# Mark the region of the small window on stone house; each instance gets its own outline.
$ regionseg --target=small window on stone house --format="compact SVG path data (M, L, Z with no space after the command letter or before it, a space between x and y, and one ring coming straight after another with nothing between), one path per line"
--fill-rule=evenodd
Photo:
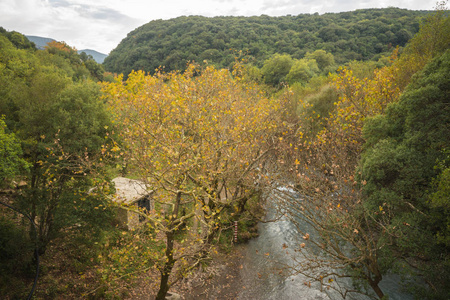
M141 209L144 213L148 213L149 212L151 207L151 202L150 204L151 199L149 195L147 195L137 201L137 205L139 209L140 211ZM139 217L139 221L141 222L145 220L145 217L140 215Z

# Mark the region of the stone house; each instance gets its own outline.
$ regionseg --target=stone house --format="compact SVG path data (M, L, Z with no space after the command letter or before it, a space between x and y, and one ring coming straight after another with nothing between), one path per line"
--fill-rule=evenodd
M139 225L144 219L143 217L127 208L143 210L145 212L149 212L154 209L154 205L152 198L153 191L149 189L148 185L141 181L122 177L117 177L112 180L114 183L116 190L113 201L120 205L117 212L117 221L119 226L125 229L131 230L139 226Z

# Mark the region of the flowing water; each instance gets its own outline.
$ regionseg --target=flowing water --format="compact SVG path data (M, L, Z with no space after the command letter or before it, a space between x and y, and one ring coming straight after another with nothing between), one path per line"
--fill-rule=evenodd
M294 225L286 219L279 221L259 224L259 237L250 241L244 255L243 267L241 273L242 283L244 286L237 299L241 300L254 299L263 300L320 299L343 299L339 294L328 291L321 291L319 285L308 285L309 279L302 275L285 276L279 275L279 271L284 264L292 263L292 258L289 254L289 245L295 245L298 237L299 236ZM389 295L389 300L413 300L412 296L399 292L398 278L394 276L385 276L380 285L385 294ZM347 296L347 299L355 299L362 300L369 299L369 297L358 295ZM288 245L287 248L282 245Z

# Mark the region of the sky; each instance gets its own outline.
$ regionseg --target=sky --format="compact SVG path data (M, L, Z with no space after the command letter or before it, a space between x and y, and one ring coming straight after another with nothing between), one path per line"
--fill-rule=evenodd
M433 10L438 0L308 0L143 0L0 0L0 26L9 31L16 31L26 35L31 35L52 38L58 41L63 41L79 50L90 49L106 54L113 50L129 32L153 20L175 18L180 16L199 15L210 17L219 16L259 16L263 14L273 16L291 15L351 11L364 8L377 8L396 7L414 10Z

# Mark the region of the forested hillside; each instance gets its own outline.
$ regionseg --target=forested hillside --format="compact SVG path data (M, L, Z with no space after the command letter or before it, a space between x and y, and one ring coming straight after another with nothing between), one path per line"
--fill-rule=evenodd
M306 53L321 49L333 54L338 64L354 60L367 60L376 58L381 53L385 53L397 45L402 46L419 30L420 21L429 11L415 11L393 8L385 9L364 9L351 12L319 14L302 14L295 16L269 17L264 15L256 17L218 17L210 18L198 16L181 17L173 19L152 21L129 33L104 61L104 66L108 71L127 74L132 70L142 70L150 72L163 65L167 71L184 69L188 61L202 62L206 60L218 67L229 67L234 60L235 52L242 50L255 58L255 64L260 68L263 61L275 53L291 55L295 59L302 59Z

